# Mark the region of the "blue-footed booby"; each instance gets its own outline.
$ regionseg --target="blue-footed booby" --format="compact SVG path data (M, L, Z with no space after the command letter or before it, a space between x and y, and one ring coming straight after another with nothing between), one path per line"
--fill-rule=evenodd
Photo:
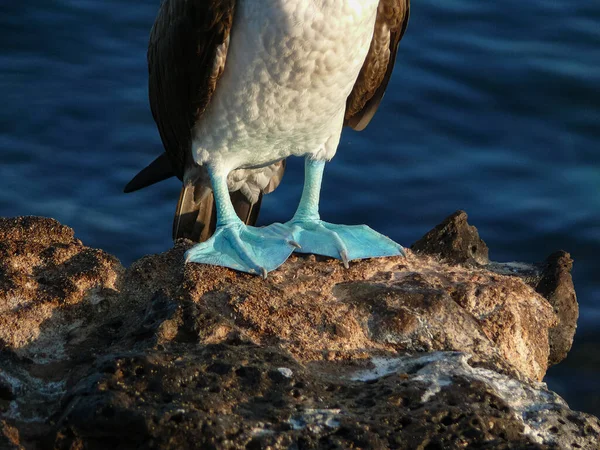
M328 223L320 219L318 205L324 166L335 155L344 124L360 131L364 129L377 110L392 73L399 42L405 32L409 15L409 0L163 0L150 36L148 55L150 106L166 151L131 181L124 190L130 192L175 175L184 182L174 221L174 237L188 237L201 242L186 252L186 261L218 265L264 276L282 264L293 251L318 254L341 259L347 268L349 260L403 254L402 246L364 225L347 226ZM305 183L298 209L289 222L254 228L262 196L279 186L288 156L305 157Z

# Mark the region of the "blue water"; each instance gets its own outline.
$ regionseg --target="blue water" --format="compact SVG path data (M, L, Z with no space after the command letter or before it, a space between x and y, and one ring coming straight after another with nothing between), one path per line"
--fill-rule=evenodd
M410 26L402 43L396 70L383 105L365 133L344 132L338 154L326 171L322 201L322 217L335 223L366 223L408 246L453 211L464 208L488 244L494 260L539 261L558 248L570 251L575 260L574 277L581 307L580 329L571 358L550 372L547 382L575 408L600 414L600 262L600 88L600 1L574 0L563 2L506 0L501 2L414 0ZM180 187L175 179L130 196L120 193L126 181L162 150L148 106L145 56L148 34L158 7L158 0L32 0L0 4L0 216L33 215L51 216L74 228L85 244L107 250L127 264L146 254L169 249L172 216ZM293 213L301 191L302 163L292 160L281 187L264 201L261 223L286 220Z

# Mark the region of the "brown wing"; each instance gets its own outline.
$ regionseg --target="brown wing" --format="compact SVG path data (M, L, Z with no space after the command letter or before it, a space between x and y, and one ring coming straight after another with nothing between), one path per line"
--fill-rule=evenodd
M392 73L399 43L407 27L410 9L410 0L380 0L372 42L368 54L352 91L347 101L345 124L356 130L362 130L367 126L375 113L383 96Z
M205 111L223 69L227 53L235 5L235 0L163 0L158 15L151 32L148 53L149 85L149 96L152 113L159 130L164 147L176 175L181 179L186 166L191 160L192 127Z

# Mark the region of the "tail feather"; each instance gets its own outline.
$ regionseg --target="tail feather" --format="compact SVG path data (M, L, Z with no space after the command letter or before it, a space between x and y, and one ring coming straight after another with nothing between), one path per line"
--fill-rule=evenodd
M206 240L212 234L211 227L211 222L217 222L212 218L216 216L216 211L214 207L214 199L212 191L209 185L185 183L182 188L177 206L173 224L173 239L184 238L190 239L199 242Z
M146 187L174 176L175 174L166 153L163 153L151 163L147 167L143 169L128 183L124 189L124 193L130 193Z
M173 223L173 239L186 238L198 242L203 242L210 238L216 229L216 209L213 192L210 186L201 182L195 185L186 183L182 188ZM240 191L230 193L231 201L238 216L243 222L249 225L255 225L257 220L262 200L262 192L255 203L250 202Z
M250 202L241 191L237 191L230 193L231 201L238 216L245 224L254 226L257 221L262 201L263 194L260 193L256 202L254 203Z

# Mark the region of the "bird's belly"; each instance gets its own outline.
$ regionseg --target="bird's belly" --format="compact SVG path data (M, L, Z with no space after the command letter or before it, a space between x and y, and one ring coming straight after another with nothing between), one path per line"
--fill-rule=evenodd
M225 69L205 114L196 124L192 151L197 162L229 170L240 167L259 166L293 155L314 154L318 158L330 159L336 151L343 122L346 100L353 87L371 42L378 0L239 0L237 7Z

